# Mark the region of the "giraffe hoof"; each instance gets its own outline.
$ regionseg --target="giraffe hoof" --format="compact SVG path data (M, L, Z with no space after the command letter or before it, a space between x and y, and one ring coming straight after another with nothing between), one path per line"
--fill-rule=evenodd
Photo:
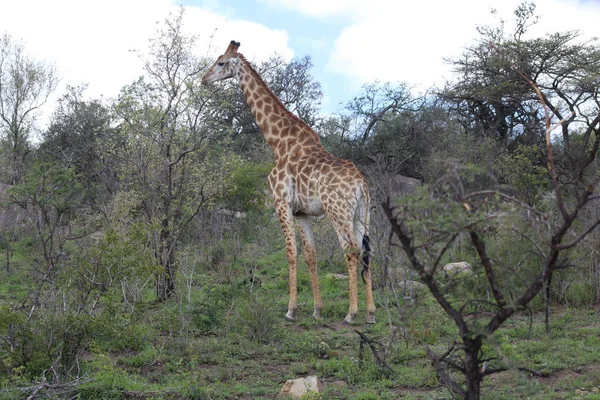
M288 310L285 317L286 320L292 322L296 320L296 314L295 310Z
M348 314L345 318L343 322L346 324L350 325L353 324L356 316L356 314Z
M375 312L368 312L366 318L366 323L369 324L374 324L376 323Z
M314 319L318 320L322 320L322 314L321 309L315 309L313 313L313 315Z

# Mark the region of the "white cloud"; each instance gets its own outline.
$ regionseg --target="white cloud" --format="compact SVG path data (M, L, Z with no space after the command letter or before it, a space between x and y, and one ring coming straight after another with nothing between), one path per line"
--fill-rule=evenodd
M90 83L90 95L97 96L101 94L114 95L126 83L141 73L141 65L136 55L128 51L147 47L147 40L154 32L155 22L165 18L171 7L170 0L132 1L106 0L102 2L85 2L74 0L61 0L49 1L40 0L36 1L11 1L9 9L0 15L0 25L16 40L23 39L26 52L35 57L55 63L64 84L77 85L86 82Z
M263 25L250 21L229 19L225 16L216 14L197 8L187 8L184 18L185 30L191 34L200 34L198 41L199 54L214 57L223 53L232 39L241 43L240 52L246 56L250 61L258 61L267 59L277 51L287 59L291 59L294 54L288 44L288 35L286 31L271 29Z
M344 14L351 15L358 13L361 9L369 7L369 4L363 0L262 0L271 6L283 7L300 12L300 13L314 17L327 17L327 16Z
M489 11L493 6L505 20L512 21L512 12L522 0L437 0L402 1L384 0L261 0L264 7L284 7L328 23L335 18L335 25L346 24L334 40L314 31L312 36L298 40L312 40L311 48L315 55L333 46L327 66L329 71L347 80L344 84L346 89L376 80L409 82L421 89L443 83L444 77L450 77L450 67L444 63L443 57L457 57L465 46L477 37L476 25L495 23ZM170 12L177 12L176 0L105 0L101 2L74 0L3 0L0 9L0 34L6 31L16 39L23 39L27 53L54 63L63 79L56 96L64 93L64 84L77 85L89 82L88 97L114 97L124 85L130 83L143 72L141 62L131 49L147 50L149 39L154 36L158 23L162 23ZM233 18L235 11L219 3L210 7L210 1L203 7L188 7L184 16L184 31L198 36L197 55L218 56L232 39L242 42L240 50L250 60L261 61L278 52L288 59L293 56L286 31L273 29L251 21ZM537 11L542 17L541 22L530 30L535 34L578 29L589 36L600 36L600 25L596 22L600 11L600 2L593 0L538 0ZM52 103L46 110L46 116L55 107ZM337 89L323 81L324 88Z
M105 0L101 2L74 0L9 0L0 7L0 27L15 39L23 41L26 52L36 58L55 64L63 80L53 99L64 93L65 85L89 84L87 95L91 97L115 97L123 86L130 83L144 72L138 55L130 51L134 49L144 51L148 48L148 40L154 37L158 23L162 23L171 12L177 12L178 6L174 5L174 0ZM294 55L288 45L287 32L272 29L250 21L228 19L224 16L195 8L187 8L184 17L184 31L199 36L197 54L215 56L221 53L232 38L242 42L241 50L249 60L263 60L278 50L287 59ZM47 123L49 114L55 108L53 103L45 108L43 124ZM210 37L214 33L212 52L207 51Z
M324 18L335 16L348 19L348 24L341 31L335 41L334 48L329 60L328 67L332 72L345 74L356 87L375 80L408 82L422 90L436 84L443 84L444 80L451 77L451 67L444 62L444 57L457 57L478 35L475 27L482 25L495 25L497 22L490 12L493 7L510 26L514 19L513 12L522 0L507 0L500 2L493 0L421 0L416 2L383 0L356 1L288 0L279 0L279 4L309 16ZM600 13L600 1L546 0L537 2L536 13L541 16L540 22L530 29L531 35L542 35L546 33L578 29L588 36L600 36L600 26L597 22L597 17Z

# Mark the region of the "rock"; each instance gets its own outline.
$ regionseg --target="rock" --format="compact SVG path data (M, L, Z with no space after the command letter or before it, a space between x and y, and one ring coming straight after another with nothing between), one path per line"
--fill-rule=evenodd
M402 196L408 194L413 193L417 188L422 186L421 182L417 179L400 175L395 175L388 182L389 187L388 188L390 196Z
M282 397L287 396L295 398L300 398L308 393L312 392L317 393L321 393L323 389L323 385L317 376L307 376L309 377L290 380L287 380L280 391L277 397Z
M372 201L378 203L382 201L386 201L388 198L392 199L401 197L405 195L413 193L418 188L422 186L422 183L417 179L408 177L401 175L392 175L383 177L371 187Z
M468 273L472 273L472 267L466 262L453 262L455 263L450 263L445 265L442 269L447 276L456 276L457 274Z
M329 273L325 275L327 278L335 280L349 280L348 275L342 274L333 273Z
M404 290L417 290L426 288L426 285L423 284L419 282L411 280L402 280L397 283L397 287Z
M30 207L24 208L14 203L10 196L9 191L11 185L0 183L0 230L7 231L17 228L29 226L33 224L35 215Z

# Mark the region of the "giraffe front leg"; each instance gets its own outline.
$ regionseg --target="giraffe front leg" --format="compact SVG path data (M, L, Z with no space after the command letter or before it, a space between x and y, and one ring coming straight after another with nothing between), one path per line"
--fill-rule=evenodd
M293 227L291 230L291 234L285 233L286 248L289 270L289 297L288 310L285 316L287 320L292 321L296 320L296 314L298 309L297 286L297 252Z
M276 209L282 228L284 236L286 249L286 253L289 269L289 297L288 310L285 317L288 321L295 321L298 307L297 290L297 250L295 236L293 219L291 210L285 202L281 201L275 204Z

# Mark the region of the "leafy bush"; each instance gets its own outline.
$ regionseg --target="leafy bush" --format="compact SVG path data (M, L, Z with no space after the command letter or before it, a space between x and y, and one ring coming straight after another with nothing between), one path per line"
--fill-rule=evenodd
M496 165L499 175L500 181L508 185L509 187L518 191L520 197L528 204L534 206L540 199L542 194L549 190L550 184L544 162L545 157L541 149L536 146L531 146L519 145L515 151L501 157Z
M141 351L154 336L155 332L152 326L145 321L136 322L126 315L121 313L117 314L104 313L94 319L93 323L90 329L93 335L90 345L91 349L97 352L110 352L125 351L129 350L134 351Z
M92 327L92 318L86 315L45 313L41 317L28 319L26 314L3 308L0 312L0 323L1 335L0 346L4 354L2 361L3 373L9 373L15 369L20 370L22 374L31 377L39 377L45 371L52 369L55 374L69 376L77 365L79 356L91 339L94 333Z
M242 303L239 307L232 320L229 328L231 332L236 332L246 339L256 342L264 344L268 343L281 337L281 328L280 328L282 317L272 308L273 300L268 298L261 298L257 296L251 296L249 300Z
M264 210L265 203L268 199L266 194L267 186L267 177L272 168L272 163L253 164L246 162L242 162L232 172L231 180L232 188L227 196L227 207L234 210L248 212Z

